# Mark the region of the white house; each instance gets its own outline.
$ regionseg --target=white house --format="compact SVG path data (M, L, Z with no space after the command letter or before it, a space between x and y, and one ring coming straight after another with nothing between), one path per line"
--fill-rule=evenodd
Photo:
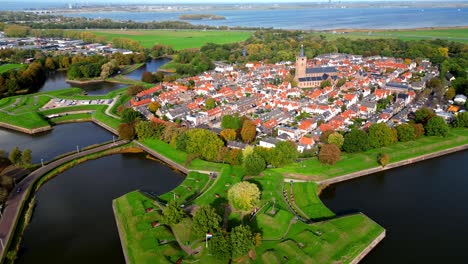
M460 104L465 104L465 103L467 99L468 98L464 95L460 94L458 96L457 94L453 100L455 103Z

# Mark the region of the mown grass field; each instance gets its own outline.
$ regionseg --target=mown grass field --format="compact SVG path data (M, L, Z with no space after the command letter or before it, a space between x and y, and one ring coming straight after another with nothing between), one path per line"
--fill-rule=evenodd
M334 39L342 37L353 39L377 39L381 38L396 39L400 39L405 41L412 40L436 39L440 39L464 43L468 43L468 28L453 28L449 29L422 29L400 30L372 30L352 31L343 33L338 30L334 33L330 32L326 32L312 33L315 35L323 35L330 39Z
M91 31L98 36L105 36L110 42L113 38L120 37L132 39L139 42L144 47L149 48L157 44L172 46L176 50L191 48L198 48L207 43L225 44L243 41L250 37L253 31L213 31L191 30L129 30L125 31L117 30L105 30L101 31Z
M0 73L2 73L8 71L12 69L24 68L28 66L24 64L3 64L1 65L0 66Z
M438 137L428 137L424 136L416 140L407 142L399 142L389 146L371 150L361 153L343 153L340 160L333 166L321 164L316 158L282 167L274 170L278 172L293 176L296 174L307 176L308 179L316 181L335 177L371 168L378 167L377 158L380 153L387 153L390 157L390 162L395 162L446 149L466 144L468 144L468 129L464 128L454 128L449 130L449 134L446 138Z

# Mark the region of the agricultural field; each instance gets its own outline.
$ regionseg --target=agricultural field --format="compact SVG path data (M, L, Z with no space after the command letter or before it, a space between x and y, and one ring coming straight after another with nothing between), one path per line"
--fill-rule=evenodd
M252 35L253 31L229 31L227 30L221 31L183 30L129 30L125 31L119 30L106 30L104 31L94 31L92 32L98 36L105 36L109 41L117 37L128 38L137 41L146 48L149 48L157 44L172 46L176 50L191 48L198 48L207 43L223 44L244 41Z
M414 40L422 40L426 39L430 40L435 39L439 39L458 42L464 43L468 43L468 28L451 28L449 29L422 29L400 30L355 30L343 31L337 30L335 33L327 31L328 32L317 32L312 34L317 35L323 35L330 39L334 39L342 37L353 39L374 39L385 38L400 39L405 41Z

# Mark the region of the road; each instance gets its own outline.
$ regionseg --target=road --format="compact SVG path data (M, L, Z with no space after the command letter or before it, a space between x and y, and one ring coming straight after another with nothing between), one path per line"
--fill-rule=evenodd
M8 248L10 240L14 234L17 222L30 192L35 182L42 176L51 170L61 165L78 158L91 154L106 150L118 146L126 144L128 141L121 140L114 143L110 143L67 156L52 162L36 170L31 173L19 183L18 183L16 188L21 188L21 192L17 193L15 189L11 192L2 216L0 220L0 238L3 242L0 246L0 262L5 257L3 245Z

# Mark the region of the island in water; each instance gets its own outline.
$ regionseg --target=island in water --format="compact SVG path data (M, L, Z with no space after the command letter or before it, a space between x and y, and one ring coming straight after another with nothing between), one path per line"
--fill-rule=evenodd
M216 20L225 20L226 18L226 17L218 15L208 14L184 14L179 16L179 19L184 20L201 20L205 19Z

